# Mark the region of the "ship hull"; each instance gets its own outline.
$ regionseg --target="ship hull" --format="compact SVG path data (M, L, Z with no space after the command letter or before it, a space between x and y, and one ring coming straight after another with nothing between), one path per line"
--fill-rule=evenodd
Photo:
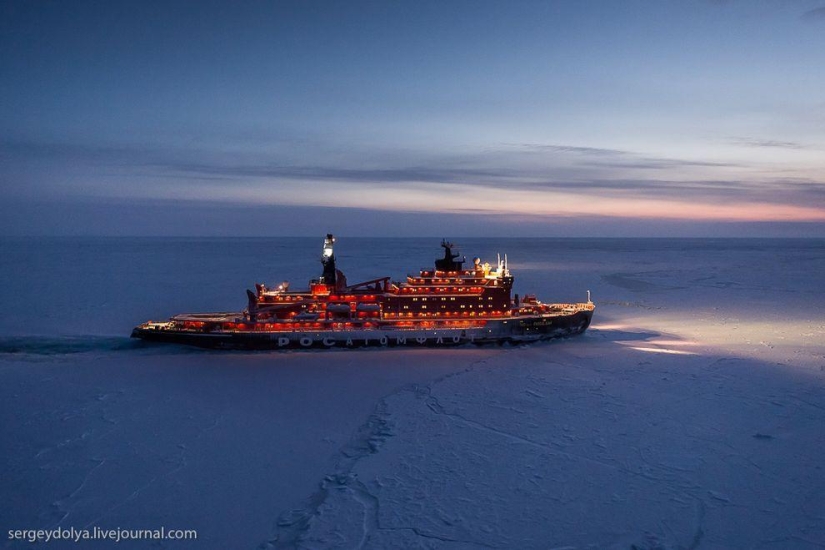
M211 332L165 328L160 324L145 324L135 328L130 336L147 341L188 345L211 349L246 350L303 349L357 348L370 347L440 347L473 344L477 345L518 344L568 337L583 333L589 326L594 311L585 309L565 314L515 316L504 319L487 320L483 327L463 328L394 328L390 326L362 329L334 330L336 329L273 331L215 331Z

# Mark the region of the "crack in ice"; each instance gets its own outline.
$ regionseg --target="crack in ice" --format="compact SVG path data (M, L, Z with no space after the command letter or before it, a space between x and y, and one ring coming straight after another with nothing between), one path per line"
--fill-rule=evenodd
M309 497L308 504L305 508L286 511L278 517L274 536L260 545L260 549L301 548L303 539L311 527L312 519L318 516L320 508L329 499L331 485L335 488L348 487L351 491L356 484L363 488L362 496L367 495L376 500L375 509L377 514L378 499L367 490L363 483L357 480L352 472L358 462L362 459L378 452L385 441L394 435L391 428L387 399L406 392L418 393L420 386L415 384L409 384L381 398L365 422L357 431L357 436L340 450L341 456L334 474L327 475L319 485L319 489ZM356 499L365 508L364 531L358 548L363 548L369 542L369 533L378 530L384 531L403 530L410 531L420 537L440 540L446 542L469 544L487 548L498 548L481 542L453 539L425 532L417 527L385 527L378 524L377 515L373 518L374 523L370 523L364 498ZM492 358L488 357L474 361L464 369L444 375L429 383L436 384L448 379L471 371L478 365L485 363Z

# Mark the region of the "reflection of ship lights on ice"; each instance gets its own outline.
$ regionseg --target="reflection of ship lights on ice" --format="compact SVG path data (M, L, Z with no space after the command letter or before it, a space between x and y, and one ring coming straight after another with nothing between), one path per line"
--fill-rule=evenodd
M656 353L678 355L697 355L696 353L681 350L665 349L661 348L645 347L630 346L630 349L647 352Z

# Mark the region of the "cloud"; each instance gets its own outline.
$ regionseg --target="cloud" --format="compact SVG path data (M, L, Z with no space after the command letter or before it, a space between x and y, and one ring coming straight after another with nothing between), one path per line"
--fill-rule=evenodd
M43 143L7 139L0 142L0 155L24 165L46 160L51 172L33 182L31 192L5 193L18 196L48 195L56 189L63 196L131 197L135 199L154 197L169 201L220 200L236 204L268 203L345 206L347 202L393 210L409 208L425 211L552 212L556 215L572 215L581 210L592 213L609 213L611 206L644 218L689 204L710 206L755 203L803 207L823 202L825 183L820 181L780 179L749 165L746 178L727 169L738 164L651 156L627 150L588 147L571 144L504 144L453 155L430 151L351 151L330 158L312 150L299 159L282 150L236 153L218 149L164 149L142 145L99 146L76 143ZM754 147L794 147L800 144L738 137L741 142ZM78 177L60 182L61 170L77 170ZM733 207L717 216L732 215Z
M513 215L491 212L444 215L436 212L406 212L345 207L254 205L235 205L222 202L175 202L140 199L103 200L78 198L68 202L43 196L38 202L0 201L0 230L5 235L13 235L202 236L311 236L313 240L331 230L342 236L374 236L379 226L383 235L405 237L459 238L464 237L538 236L571 237L682 236L705 237L733 236L806 237L825 235L825 223L777 222L713 222L697 223L692 220L643 220L600 215L558 216ZM357 272L358 266L350 265L346 272Z
M662 157L649 157L632 151L604 148L599 148L565 145L519 144L518 147L523 151L531 153L542 153L569 154L593 158L587 160L590 166L600 166L609 168L642 169L646 170L655 169L672 169L686 167L740 167L736 164L718 162L687 160ZM607 157L613 157L609 160L599 160Z
M368 153L350 152L329 162L310 163L277 149L272 152L236 154L218 150L196 149L169 149L140 145L98 145L77 143L41 142L8 139L0 141L0 156L19 160L62 163L76 167L83 165L122 171L130 176L163 177L182 182L202 180L217 183L239 183L251 179L323 180L328 181L381 183L390 186L420 182L442 184L502 185L528 187L545 187L548 180L578 180L596 177L596 172L671 170L694 167L731 167L735 164L645 156L631 151L564 144L504 144L453 156L423 151ZM316 154L318 158L325 159L326 155Z
M741 167L741 164L705 161L697 161L663 158L639 158L641 159L622 162L595 162L591 165L612 168L635 169L645 170L666 170L687 167Z
M569 145L523 143L512 146L519 148L525 151L536 152L576 153L584 155L599 156L623 156L633 154L629 152L615 149L586 147Z
M344 168L321 166L259 165L245 165L198 163L182 163L170 162L154 164L159 168L172 171L174 176L180 173L194 175L219 176L231 179L247 177L301 180L328 180L346 182L399 183L421 182L440 183L465 183L483 180L495 180L518 177L522 175L519 171L504 169L485 169L437 167L431 168L414 166L393 168Z
M759 148L781 148L797 150L808 149L808 146L795 142L764 139L750 138L733 138L731 142L744 146Z
M813 9L812 9L802 14L800 18L805 21L825 21L825 6Z

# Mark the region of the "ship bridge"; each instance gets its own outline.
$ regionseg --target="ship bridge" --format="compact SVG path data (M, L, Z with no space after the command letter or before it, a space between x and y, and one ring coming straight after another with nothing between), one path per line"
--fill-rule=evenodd
M442 317L453 318L480 317L484 318L510 316L512 304L510 293L514 281L508 270L506 257L498 257L496 268L474 257L472 269L463 269L464 259L458 260L458 254L453 252L453 244L442 240L442 246L445 250L445 257L435 261L435 268L422 268L417 276L408 275L405 283L399 283L397 292L387 297L384 309L384 318L413 318Z

